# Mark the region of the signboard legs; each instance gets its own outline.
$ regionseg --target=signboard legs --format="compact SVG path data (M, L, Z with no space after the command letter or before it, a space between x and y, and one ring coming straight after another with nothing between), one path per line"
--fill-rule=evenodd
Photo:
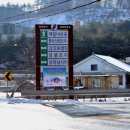
M9 98L8 91L8 89L6 93L6 98ZM7 81L7 89L8 87L8 79Z
M72 52L70 53L69 54L69 69L68 67L69 71L69 90L73 90L73 27L70 28L68 34L69 32L69 40L68 38L69 42L69 49L70 49L72 50L68 50ZM73 95L69 95L69 99L74 99L74 96Z
M41 73L40 70L40 41L39 36L40 38L40 33L38 27L35 28L36 34L36 90L40 90L41 89L40 86ZM36 99L40 99L41 97L40 96L36 96Z

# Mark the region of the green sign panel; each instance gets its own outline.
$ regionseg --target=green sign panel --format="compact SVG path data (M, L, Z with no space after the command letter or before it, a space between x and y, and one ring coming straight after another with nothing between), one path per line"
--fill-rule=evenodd
M40 34L40 42L41 56L41 66L46 66L48 63L48 40L47 31L42 31L41 29Z

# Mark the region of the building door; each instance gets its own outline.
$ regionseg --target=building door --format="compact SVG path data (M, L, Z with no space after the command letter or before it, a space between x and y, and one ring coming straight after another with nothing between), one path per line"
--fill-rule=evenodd
M92 82L93 88L101 88L101 81L99 77L94 77L93 79L92 77Z

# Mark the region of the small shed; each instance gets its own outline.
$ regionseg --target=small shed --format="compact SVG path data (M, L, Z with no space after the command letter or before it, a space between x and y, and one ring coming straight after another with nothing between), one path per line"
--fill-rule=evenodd
M75 85L77 81L76 80L80 79L82 84L86 87L89 88L118 88L122 89L126 88L130 88L130 65L127 64L121 61L109 56L100 55L96 54L94 54L74 65L74 83Z
M83 86L88 89L98 89L96 88L104 89L119 88L119 77L116 75L86 75L82 76L75 76L74 79L74 86Z

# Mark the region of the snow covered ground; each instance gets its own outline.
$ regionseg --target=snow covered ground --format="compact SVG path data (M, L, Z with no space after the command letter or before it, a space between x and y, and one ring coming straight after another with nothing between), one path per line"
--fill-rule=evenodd
M124 101L124 98L108 98L107 101L103 102L99 102L99 98L97 101L91 101L90 103L90 99L81 100L77 101L73 100L67 100L47 101L37 100L31 99L19 98L20 94L15 94L16 97L7 99L5 93L0 93L0 130L129 130L130 128L130 104L129 97L126 98L126 101Z

